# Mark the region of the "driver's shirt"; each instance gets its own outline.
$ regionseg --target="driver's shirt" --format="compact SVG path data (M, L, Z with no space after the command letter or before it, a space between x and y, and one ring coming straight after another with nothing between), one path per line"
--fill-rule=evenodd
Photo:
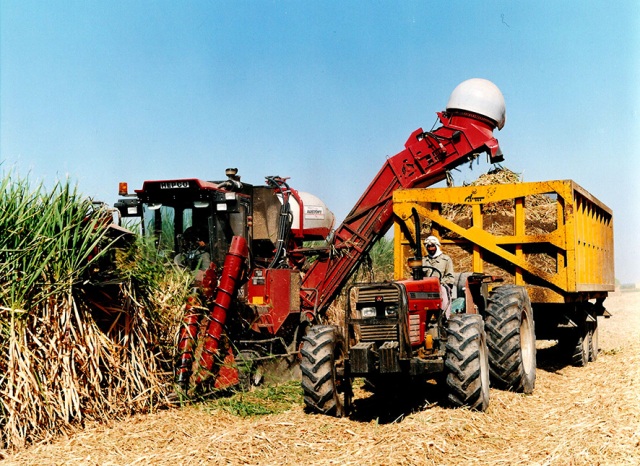
M440 271L441 275L441 282L451 287L454 285L455 281L453 273L453 266L452 259L446 254L442 253L436 257L424 256L423 259L423 265L432 267Z

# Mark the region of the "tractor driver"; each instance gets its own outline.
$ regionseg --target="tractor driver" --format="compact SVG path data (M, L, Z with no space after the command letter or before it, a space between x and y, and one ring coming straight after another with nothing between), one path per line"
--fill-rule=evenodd
M438 238L434 236L430 236L424 241L428 256L423 258L423 265L426 266L432 267L440 272L440 281L451 288L454 285L455 281L453 273L453 263L451 258L442 252Z
M428 236L424 242L427 252L427 256L423 258L423 265L435 268L440 272L441 294L443 301L442 305L446 313L448 319L450 316L451 290L455 282L455 278L453 274L453 263L450 257L442 252L438 238L434 236Z

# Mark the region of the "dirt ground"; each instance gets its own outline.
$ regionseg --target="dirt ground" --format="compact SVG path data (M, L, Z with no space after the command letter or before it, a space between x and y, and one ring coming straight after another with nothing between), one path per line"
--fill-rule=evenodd
M3 457L2 465L174 465L197 464L226 465L397 465L465 464L578 465L640 465L640 291L611 294L605 304L614 317L599 320L601 350L598 359L582 369L559 363L554 347L539 346L536 390L528 396L491 389L491 408L485 413L440 407L438 389L427 392L419 402L403 398L384 403L362 390L357 393L355 415L342 419L305 414L300 404L283 414L241 418L222 412L209 412L198 406L164 411L87 429L71 436Z

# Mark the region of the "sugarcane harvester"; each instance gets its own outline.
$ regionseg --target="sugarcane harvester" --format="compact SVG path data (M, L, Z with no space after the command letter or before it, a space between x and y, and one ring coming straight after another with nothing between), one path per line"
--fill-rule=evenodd
M148 181L132 195L121 189L123 196L116 205L123 216L141 216L143 227L153 230L157 237L168 236L178 262L189 263L196 272L197 292L188 299L178 342L177 384L188 390L197 387L206 380L218 388L237 384L242 375L238 368L242 363L278 354L297 355L303 334L313 325L324 322L327 309L377 241L385 234L393 223L392 193L397 189L429 186L447 178L451 170L485 152L493 164L504 158L492 130L502 128L505 122L504 98L496 85L484 79L470 79L458 85L451 95L445 111L437 113L440 126L428 132L419 127L409 136L402 151L386 160L378 173L342 223L333 231L333 215L317 197L291 188L284 177L268 176L266 186L254 186L240 181L236 170L227 170L228 180L214 182L191 179ZM328 246L306 247L307 241L327 238Z

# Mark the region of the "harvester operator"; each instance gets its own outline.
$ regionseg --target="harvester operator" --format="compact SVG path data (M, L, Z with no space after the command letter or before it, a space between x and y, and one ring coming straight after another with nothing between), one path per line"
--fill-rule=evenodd
M175 256L174 261L177 265L188 268L192 270L196 270L205 271L209 266L211 261L210 256L206 249L207 243L203 240L207 237L202 231L193 227L189 227L184 232L181 238L182 248L182 252Z

